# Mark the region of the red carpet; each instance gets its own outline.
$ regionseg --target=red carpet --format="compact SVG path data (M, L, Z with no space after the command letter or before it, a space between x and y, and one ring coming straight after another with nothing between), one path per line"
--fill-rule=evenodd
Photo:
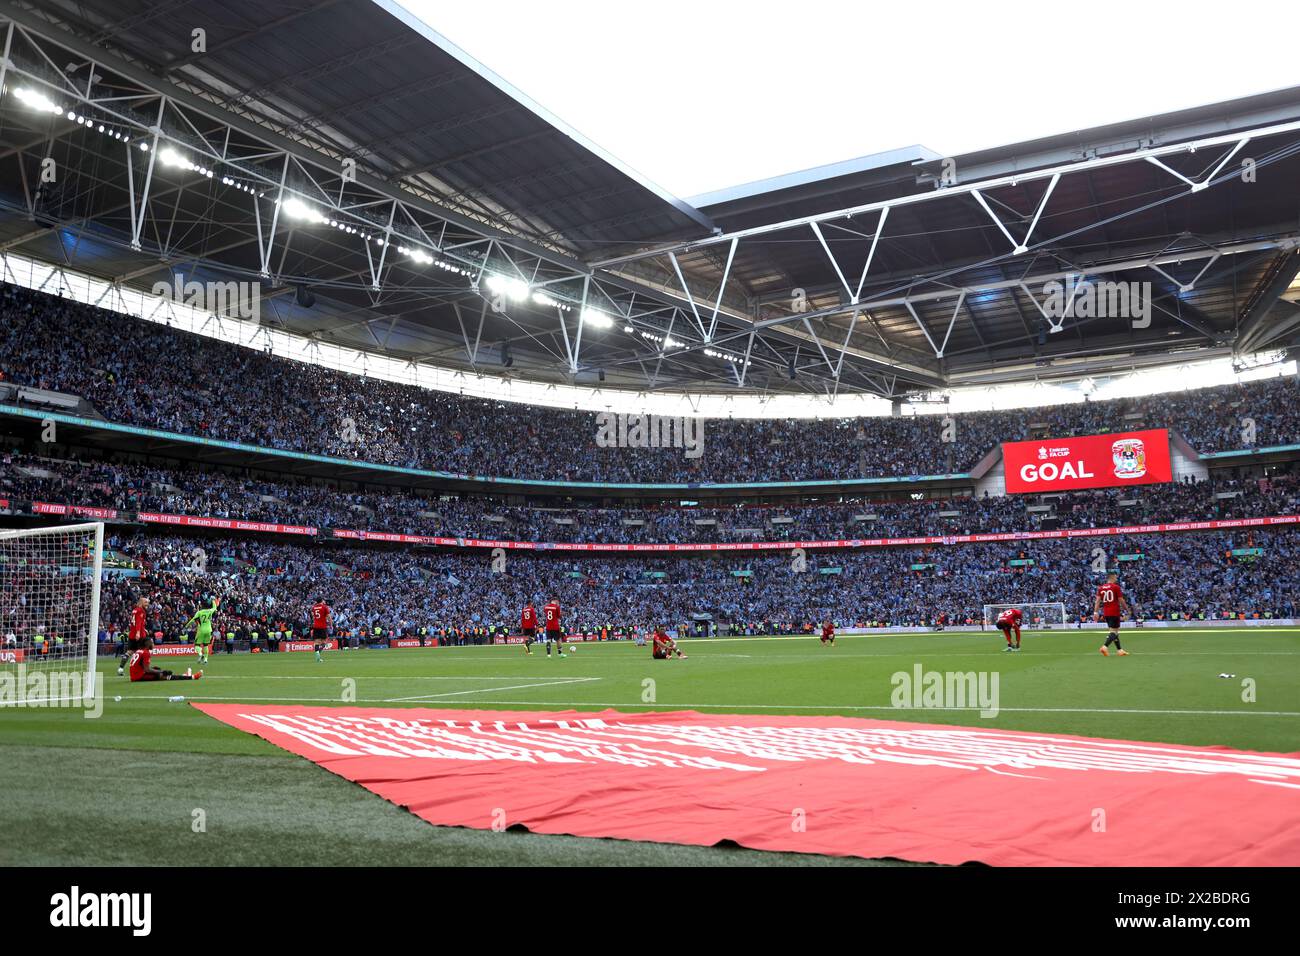
M198 709L222 722L257 735L356 783L436 824L491 829L521 824L535 832L705 845L728 839L752 848L958 864L972 860L997 865L1300 865L1300 756L835 717L708 715L696 713L528 712L195 704Z

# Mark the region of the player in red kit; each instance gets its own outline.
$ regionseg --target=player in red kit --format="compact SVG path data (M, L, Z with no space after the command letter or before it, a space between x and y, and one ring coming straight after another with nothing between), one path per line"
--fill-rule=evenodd
M835 638L835 631L833 622L828 618L823 622L820 642L822 646L828 645L833 646Z
M130 660L130 681L135 682L189 680L202 679L203 671L193 672L188 668L184 674L177 674L151 666L151 649L153 645L152 639L146 636L141 641L138 647L132 652Z
M537 624L537 613L531 601L523 608L521 616L521 631L523 635L526 654L531 655L531 645L534 641Z
M1020 650L1021 634L1021 624L1023 620L1023 613L1018 608L1010 608L1000 613L996 622L997 628L1003 632L1007 642L1006 651L1016 651ZM1015 635L1014 644L1011 637L1013 629Z
M119 661L118 676L123 676L132 652L138 649L147 635L147 610L150 603L148 597L140 597L132 610L131 622L124 650Z
M312 639L314 646L316 662L323 662L322 655L328 640L328 636L331 610L327 603L319 598L311 607L312 629Z
M665 628L661 625L657 625L654 630L652 638L652 659L658 660L665 659L671 659L674 654L679 658L685 659L686 655L678 648L676 643L667 633Z
M1122 614L1131 611L1118 582L1116 573L1109 572L1105 583L1098 588L1094 602L1094 616L1100 615L1105 621L1109 630L1108 636L1099 650L1103 656L1109 656L1108 646L1114 642L1118 656L1128 656L1128 652L1122 649L1119 636Z
M564 657L562 642L563 636L561 624L561 609L557 600L551 600L544 605L543 612L547 644L547 657L551 656L552 645L555 645L557 657Z

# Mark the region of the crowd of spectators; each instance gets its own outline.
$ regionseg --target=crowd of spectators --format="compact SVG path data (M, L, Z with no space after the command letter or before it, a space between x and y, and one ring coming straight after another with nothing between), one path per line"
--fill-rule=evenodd
M0 376L3 380L81 396L108 420L279 449L464 474L565 481L650 482L706 482L811 480L967 472L1001 441L1169 426L1202 452L1300 442L1300 394L1294 377L1129 400L955 415L949 423L940 415L816 420L705 420L702 456L688 459L682 449L599 447L595 414L476 399L361 376L295 361L8 284L0 286Z
M215 630L305 631L309 605L321 598L334 608L336 631L358 637L418 633L445 637L516 631L523 603L559 600L567 630L589 632L664 624L674 628L702 616L743 633L792 633L829 617L842 627L895 625L980 624L984 604L1061 602L1071 623L1090 613L1101 567L1118 568L1126 595L1145 619L1287 618L1300 616L1300 536L1290 530L1239 532L1193 532L954 546L869 548L809 553L801 560L788 554L642 557L510 553L503 568L486 550L423 552L324 544L304 546L245 539L114 533L107 542L112 573L101 600L101 621L113 632L126 628L133 601L141 594L151 597L150 626L172 639L199 604L218 594L223 599Z
M1266 479L1226 478L1039 496L972 497L893 501L854 500L802 505L675 506L611 508L508 504L487 498L460 499L395 490L345 491L319 484L242 477L216 472L109 462L50 458L15 452L0 456L0 498L61 504L306 526L492 540L582 543L637 543L817 540L1026 531L1042 528L1108 527L1169 522L1300 513L1300 479L1290 472Z

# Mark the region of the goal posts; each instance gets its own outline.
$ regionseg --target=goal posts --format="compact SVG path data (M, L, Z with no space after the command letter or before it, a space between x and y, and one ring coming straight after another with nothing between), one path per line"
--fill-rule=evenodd
M1051 602L1049 603L1024 603L984 604L983 609L983 622L985 626L994 626L999 615L1006 609L1018 608L1023 614L1023 626L1034 627L1066 627L1066 606L1061 602Z
M0 530L0 679L9 684L10 694L0 695L0 703L35 705L82 700L88 704L94 699L104 528L102 522L41 528Z

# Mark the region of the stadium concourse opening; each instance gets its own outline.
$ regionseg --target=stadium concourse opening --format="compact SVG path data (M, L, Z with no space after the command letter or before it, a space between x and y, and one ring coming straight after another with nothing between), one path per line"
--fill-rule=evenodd
M502 863L982 863L1004 866L1271 866L1300 864L1300 379L1300 228L1281 211L1300 207L1300 87L953 156L908 147L682 200L621 164L393 3L181 5L206 28L202 53L141 2L0 4L0 765L6 768L0 847L21 865L153 864L175 845L136 810L213 829L184 862L212 865ZM149 778L115 772L148 751Z

